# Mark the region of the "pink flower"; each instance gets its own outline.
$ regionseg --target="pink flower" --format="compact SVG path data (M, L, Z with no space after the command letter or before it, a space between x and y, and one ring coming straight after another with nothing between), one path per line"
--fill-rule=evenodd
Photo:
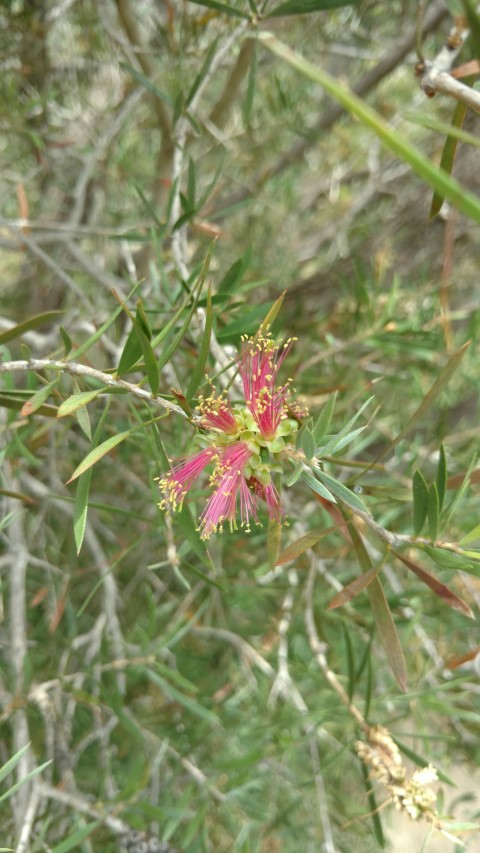
M239 495L241 525L249 529L250 515L257 519L256 506L256 494L249 489L244 474L244 468L252 454L246 443L242 442L226 448L221 456L213 478L219 484L208 501L201 517L200 528L202 538L209 538L212 532L222 529L224 521L229 521L232 527L236 527L237 499Z
M185 496L193 484L196 479L217 454L215 447L211 447L203 450L197 454L188 458L174 466L165 476L159 479L159 484L164 496L159 506L163 509L169 508L174 511L181 510Z
M288 382L282 386L276 387L277 373L292 344L291 338L280 348L270 337L260 334L255 337L243 339L242 351L239 360L239 371L242 379L246 403L248 408L255 420L263 438L270 440L274 438L285 409L285 403L288 392Z
M245 404L231 404L224 394L216 395L215 391L207 398L200 398L198 423L210 445L198 453L179 462L158 481L163 495L159 507L174 511L181 508L184 500L196 480L211 462L214 466L210 481L213 491L200 517L199 531L203 539L208 539L212 533L222 529L226 521L235 530L238 514L241 526L249 531L252 518L257 523L259 502L264 504L271 520L280 523L284 515L278 491L272 481L272 474L281 470L281 456L286 444L293 442L297 426L296 420L288 418L286 399L289 392L288 383L276 386L278 371L293 342L288 341L280 347L272 339L269 333L259 333L253 339L244 338L238 363L245 396Z

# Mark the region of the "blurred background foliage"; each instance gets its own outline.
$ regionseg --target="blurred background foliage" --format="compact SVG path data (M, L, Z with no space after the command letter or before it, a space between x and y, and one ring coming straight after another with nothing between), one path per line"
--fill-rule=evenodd
M207 301L205 288L188 324L188 295L203 270L213 294L213 339L205 371L213 379L231 359L243 333L254 333L276 299L287 290L274 332L298 337L287 366L300 401L315 416L335 390L339 392L333 430L338 431L373 392L366 429L344 456L359 469L332 460L330 471L344 480L384 454L380 464L357 480L374 518L385 529L412 536L412 474L419 468L429 484L436 478L440 443L444 442L449 478L441 539L456 544L478 525L478 310L479 224L447 204L430 220L432 188L371 131L258 39L266 30L358 94L408 142L438 164L447 136L425 124L433 119L450 123L455 105L445 96L427 100L413 77L417 29L424 22L424 56L436 57L452 25L453 3L363 0L351 5L318 3L310 13L266 18L280 3L161 0L11 0L0 5L0 271L2 360L67 357L103 372L116 370L132 325L119 303L142 304L154 342L174 316L170 333L153 350L168 357L160 373L160 394L173 401L171 387L185 392L200 351ZM172 459L191 451L193 429L174 413L136 432L99 460L81 484L64 485L92 446L163 413L129 394L100 395L73 416L56 419L57 406L70 395L99 387L96 382L63 374L30 416L21 406L58 374L45 370L1 375L1 498L2 716L1 764L30 743L3 784L28 779L10 798L0 801L1 847L27 851L169 850L256 853L419 848L431 829L426 821L412 841L392 809L374 813L387 795L373 788L353 750L359 727L327 679L331 671L369 723L382 723L396 737L412 767L431 762L443 773L437 810L454 818L478 818L478 671L473 664L479 640L472 623L429 590L363 527L373 564L382 562L385 591L406 656L408 688L400 692L378 639L365 591L343 608L327 610L333 595L360 573L355 552L338 529L286 566L272 567L272 555L308 532L333 522L302 482L286 493L290 524L274 544L267 526L219 535L208 542L208 555L196 544L189 518L170 518L159 510L156 478L164 468L162 447ZM480 591L476 562L432 547L429 555L411 547L404 552L449 585L477 614ZM477 147L459 142L453 167L454 177L474 195L479 189ZM453 355L468 339L472 343L451 376L402 440L393 445ZM457 844L433 830L430 850L455 850ZM145 384L146 365L136 363L124 378ZM463 129L478 135L478 117L468 112ZM467 40L461 61L479 54ZM8 330L40 314L19 335ZM39 775L28 776L45 761L52 762ZM458 773L458 790L446 784ZM313 8L299 0L294 11Z

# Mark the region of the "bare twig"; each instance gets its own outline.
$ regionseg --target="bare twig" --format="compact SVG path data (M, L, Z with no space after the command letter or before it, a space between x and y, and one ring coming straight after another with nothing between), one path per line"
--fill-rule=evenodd
M183 418L187 418L185 412L177 405L159 396L156 397L150 392L122 379L115 378L111 375L82 364L73 362L56 361L45 359L31 359L27 361L13 361L0 363L0 373L6 373L20 371L36 371L51 370L63 372L75 376L84 376L99 381L109 387L124 389L145 402L160 406L167 410L175 413Z
M26 587L27 577L28 557L23 526L23 510L19 510L16 502L10 500L11 519L7 531L11 559L9 611L10 645L10 656L16 693L20 696L23 690L24 666L27 653ZM13 718L13 752L26 748L31 741L26 713L23 707L18 707ZM31 791L29 784L23 784L14 797L14 811L17 828L20 830L24 824ZM18 762L16 770L17 780L21 781L33 768L35 763L32 751L28 748ZM16 479L10 471L9 481L13 491L19 491ZM3 463L9 465L8 460Z

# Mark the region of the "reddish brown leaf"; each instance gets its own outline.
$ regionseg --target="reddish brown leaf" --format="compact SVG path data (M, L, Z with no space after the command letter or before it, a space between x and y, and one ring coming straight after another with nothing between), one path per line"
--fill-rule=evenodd
M443 599L449 606L456 610L473 619L474 615L469 606L444 584L418 564L396 551L391 551L395 556L437 595Z
M377 567L373 567L367 572L356 578L342 589L331 601L328 606L329 611L347 603L351 600L369 585L374 580L381 569L381 563Z

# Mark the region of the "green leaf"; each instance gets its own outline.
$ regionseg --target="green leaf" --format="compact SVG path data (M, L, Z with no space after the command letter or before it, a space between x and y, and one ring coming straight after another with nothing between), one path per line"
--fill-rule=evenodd
M475 452L472 457L471 461L462 481L462 482L457 491L454 495L446 511L445 526L447 527L458 505L463 498L470 485L470 479L475 467L477 459L477 455Z
M247 86L247 90L243 107L243 119L244 123L248 128L250 125L255 92L257 74L258 58L258 42L256 38L253 45L251 61L249 67Z
M72 351L73 343L68 333L63 326L59 326L59 330L64 346L64 356L66 356Z
M160 383L160 368L151 344L149 339L138 323L134 325L135 332L139 340L143 355L148 381L154 398L158 395Z
M26 320L21 323L14 326L10 329L0 333L0 345L3 345L10 341L15 339L25 333L25 332L33 330L55 319L64 312L60 310L54 310L35 315Z
M23 756L30 749L30 745L28 742L24 747L20 748L17 752L0 767L0 782L2 782L14 769L20 761Z
M84 407L77 410L76 414L76 419L80 427L87 438L90 442L92 439L92 432L88 408Z
M455 127L451 124L434 118L429 114L425 115L407 112L404 116L405 119L415 124L437 131L442 134L453 137L459 141L464 142L474 147L480 148L480 139L472 134L462 129Z
M0 406L11 410L20 411L25 403L25 398L29 392L23 393L19 390L13 392L5 391L0 392ZM42 405L37 409L37 413L43 416L56 418L57 414L57 407L46 404L47 405Z
M107 391L106 387L86 392L83 392L72 395L62 402L57 411L57 417L60 418L74 414L80 409L87 405L94 399Z
M315 469L316 475L328 488L336 497L352 508L369 514L368 509L364 503L358 495L342 483L323 471Z
M407 677L405 660L398 635L389 606L379 579L375 578L367 588L374 618L382 644L386 653L388 661L400 687L405 693L407 686Z
M383 850L386 845L386 841L379 812L380 808L377 803L369 774L365 764L361 761L361 767L364 784L369 806L369 814L371 815L373 828L375 837L380 848Z
M296 482L297 482L301 475L304 467L304 462L299 460L296 464L293 470L288 477L285 482L288 487L292 486Z
M422 473L417 469L414 473L412 480L413 504L413 522L414 536L419 536L422 530L427 515L428 507L428 487Z
M189 326L194 313L195 313L209 267L214 246L214 242L210 246L198 278L191 295L192 300L192 304L180 329L174 336L170 343L165 346L160 356L158 363L158 369L161 370L169 360L180 344Z
M374 620L390 666L401 688L405 692L407 684L406 667L405 660L394 622L380 581L377 576L368 586L367 590ZM346 514L342 511L345 518L353 545L356 552L360 567L365 573L372 569L372 563L362 538L355 525L347 519Z
M92 472L92 468L81 474L78 480L75 497L73 521L74 537L77 551L77 555L80 553L83 542L86 526L88 507L88 501Z
M335 530L334 526L324 529L310 532L299 538L285 548L278 557L275 563L276 567L292 561L319 542L323 538Z
M355 423L363 412L373 399L373 396L366 401L365 401L356 413L342 429L339 433L331 438L325 445L317 446L317 455L322 456L328 455L339 449L349 442L352 435L354 436L359 433L352 432L352 428ZM363 426L360 430L361 432L364 428ZM343 441L343 439L347 439L347 441Z
M301 447L305 456L308 460L312 459L315 455L315 448L316 450L315 440L312 432L306 424L304 424L299 432Z
M78 849L80 843L87 839L100 824L100 820L96 820L80 827L60 843L51 849L51 853L68 853L68 851Z
M227 271L220 283L217 290L218 294L226 295L235 292L236 287L240 282L251 259L251 250L242 257L235 261Z
M309 488L321 497L330 502L336 503L336 499L323 484L318 481L313 475L308 472L303 472L302 479L306 484Z
M136 427L118 434L111 437L106 440L89 452L82 462L78 465L74 472L67 482L68 484L74 480L98 462L104 456L135 432L139 428Z
M320 414L315 425L313 432L317 445L318 446L320 444L321 440L327 432L329 427L334 410L337 396L337 392L335 392L329 399Z
M348 111L374 132L385 146L399 158L407 163L425 184L442 193L445 199L453 205L461 212L476 222L480 222L480 200L427 158L399 132L398 128L392 127L371 107L361 98L348 89L344 82L340 82L323 70L292 50L267 32L258 34L258 38L264 42L268 49L283 59L305 76L315 82L331 95Z
M442 153L440 162L440 166L447 174L451 174L453 167L458 142L457 138L451 136L447 136ZM455 106L452 119L452 126L461 128L465 119L467 108L463 103L459 102ZM436 190L433 195L430 211L430 217L433 218L439 213L444 201L444 195Z
M137 363L140 359L142 354L142 349L140 339L136 332L135 328L132 326L124 345L117 368L117 376L119 377L123 376L131 370Z
M472 2L472 0L462 0L462 4L465 11L469 27L471 31L470 35L473 45L476 58L480 58L480 18L476 6L477 4Z
M287 1L271 11L266 17L268 18L292 15L308 14L312 13L340 7L357 5L358 0L287 0Z
M46 400L59 381L59 377L58 377L47 385L43 386L24 403L20 412L23 417L29 416L41 408L43 404Z
M445 585L430 573L417 563L393 549L392 553L411 571L437 595L451 607L466 616L473 619L474 615L469 606Z
M195 4L216 10L232 17L236 17L249 20L250 16L236 8L228 5L217 0L188 0Z
M192 157L189 158L188 178L187 191L187 195L190 209L195 209L196 199L196 171L195 162Z
M152 669L145 668L144 671L148 679L159 687L168 696L181 705L188 711L211 725L218 725L220 722L218 716L195 700L187 696L172 685L167 680Z
M172 108L173 103L170 97L164 93L155 86L150 79L140 72L126 63L120 62L120 67L126 71L144 87L148 91L168 106Z
M205 325L199 352L198 356L187 387L186 394L187 399L191 401L199 386L205 377L205 369L209 353L212 327L212 305L211 288L209 284L207 296L207 303L205 317Z
M477 539L480 538L480 522L467 534L460 540L459 544L463 546L468 544Z
M445 496L447 477L447 468L445 451L443 441L440 446L436 478L436 486L438 495L439 511L441 512Z
M52 764L52 760L49 760L30 771L11 787L0 796L0 802L1 802L10 797L21 787L33 778L38 775L47 767ZM17 753L13 758L18 760L19 753Z
M206 52L202 66L186 98L186 108L190 105L203 81L206 77L209 71L212 61L217 49L217 43L218 39L213 39ZM191 165L193 162L190 158Z
M428 494L428 507L427 511L428 521L429 535L433 542L434 542L437 536L439 517L439 502L436 484L431 484Z

